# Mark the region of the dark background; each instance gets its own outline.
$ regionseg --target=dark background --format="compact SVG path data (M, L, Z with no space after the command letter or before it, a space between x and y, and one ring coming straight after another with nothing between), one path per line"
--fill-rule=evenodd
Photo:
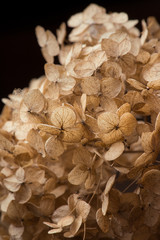
M129 19L137 19L141 22L142 18L146 20L148 16L155 16L160 23L160 1L151 0L147 1L141 0L132 0L128 1L124 0L116 0L78 1L57 1L43 1L37 3L34 1L30 2L26 1L21 1L21 3L14 1L10 4L9 1L3 1L3 5L1 5L0 18L0 99L7 96L16 88L22 88L27 87L30 80L41 76L44 72L43 67L45 62L41 54L35 35L35 26L40 25L47 29L51 30L55 34L57 29L62 22L67 22L70 16L78 12L80 12L91 3L96 3L106 8L108 12L119 12L124 11L129 15ZM0 110L2 109L3 105L0 100ZM140 23L137 27L141 28Z

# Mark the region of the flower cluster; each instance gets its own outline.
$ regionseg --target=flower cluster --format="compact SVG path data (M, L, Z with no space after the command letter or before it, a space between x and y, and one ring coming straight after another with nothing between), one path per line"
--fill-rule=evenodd
M146 22L142 19L142 31L136 28L137 20L129 20L127 14L123 12L106 13L105 8L91 3L84 11L71 16L67 23L72 29L67 38L65 22L61 24L55 35L49 30L45 30L42 26L37 26L35 30L38 43L41 48L42 54L46 62L44 66L44 75L36 79L32 79L28 87L14 90L12 94L2 100L5 105L0 117L0 207L1 217L0 238L4 240L8 239L21 240L48 240L53 239L57 240L70 238L77 239L158 240L160 236L160 166L159 162L160 140L160 26L154 17L149 17ZM54 57L58 58L59 63L55 62Z

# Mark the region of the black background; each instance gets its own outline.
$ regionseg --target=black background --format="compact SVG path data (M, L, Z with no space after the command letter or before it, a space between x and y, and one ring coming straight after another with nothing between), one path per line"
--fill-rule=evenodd
M80 12L91 3L96 3L106 8L107 12L125 12L129 15L129 19L137 19L141 22L142 18L146 20L148 16L155 16L160 24L160 1L150 0L151 1L138 0L140 1L134 0L130 1L122 0L76 1L53 1L44 1L42 0L38 2L32 1L33 2L23 1L19 3L15 1L10 2L8 1L3 2L0 13L0 99L7 96L16 88L22 88L27 87L30 80L41 76L45 72L43 67L45 62L41 54L35 35L35 26L40 25L46 29L50 29L55 34L57 29L62 22L67 22L70 16L78 12ZM2 109L3 105L0 100L0 110ZM142 24L137 24L140 29Z

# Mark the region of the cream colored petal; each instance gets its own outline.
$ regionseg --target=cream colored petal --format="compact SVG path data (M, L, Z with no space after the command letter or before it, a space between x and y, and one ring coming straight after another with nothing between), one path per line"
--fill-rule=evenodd
M109 195L108 194L103 196L102 207L102 213L104 217L106 215L109 203Z
M119 51L119 44L116 42L110 39L102 39L101 46L103 51L105 51L107 56L112 57L118 57Z
M68 91L72 89L75 85L76 84L76 80L72 77L65 77L60 79L59 78L58 82L60 89L64 91Z
M77 13L75 14L69 18L69 21L68 19L67 23L69 27L74 27L72 28L79 26L82 22L83 17L82 13Z
M29 91L25 94L24 99L24 103L27 107L30 112L38 113L42 112L43 108L44 110L45 103L45 99L43 95L40 91L39 89L34 89Z
M46 46L49 54L50 56L54 56L58 55L59 51L59 46L56 38L54 34L49 30L46 31L47 37L47 42Z
M79 185L83 183L83 181L84 183L88 175L88 172L86 167L82 165L77 165L76 167L72 169L72 170L68 175L68 180L71 184L75 185Z
M134 79L130 78L126 80L128 81L127 82L133 87L138 90L142 90L145 89L145 85L138 81Z
M123 139L123 135L120 129L113 129L111 132L107 133L103 133L99 134L99 136L106 145L110 145L118 141L124 140Z
M155 90L160 90L160 79L158 80L156 80L148 82L147 87L151 88Z
M44 28L43 27L38 25L37 27L36 25L35 31L38 43L40 47L44 47L47 41L47 35Z
M121 142L115 142L117 143L113 143L110 147L108 151L104 154L104 157L106 161L111 161L117 158L123 153L124 149L124 144Z
M148 69L147 69L143 72L143 76L146 81L152 81L159 80L160 78L160 63L156 63L153 65Z
M59 157L64 151L64 147L63 144L58 140L54 138L56 137L52 137L48 138L45 144L45 149L48 155L54 159L55 158Z
M93 76L89 76L91 77L84 78L82 79L81 84L82 92L88 95L95 95L99 93L100 89L100 83L99 79Z
M123 40L123 41L119 43L118 48L118 55L121 56L122 56L128 53L131 49L131 44L130 40L126 39Z
M117 126L118 126L119 122L119 118L118 118L117 114L110 112L105 112L101 114L98 117L97 122L98 120L98 125L99 129L105 133L109 133L110 132Z
M109 217L105 215L105 217L103 213L102 214L102 209L100 208L99 208L96 213L96 219L97 223L101 230L105 233L109 231L110 224Z
M115 23L121 24L127 22L128 20L128 16L125 12L121 12L119 13L115 12L111 14L111 21Z
M121 116L119 124L119 128L122 132L124 135L128 136L132 134L136 127L137 123L136 118L130 113L125 113Z
M104 195L107 195L112 187L114 183L116 178L116 174L113 174L108 180L105 187L104 191Z
M57 65L50 63L46 63L44 66L46 76L49 81L54 82L58 81L58 79L60 75L59 70L57 66Z
M45 46L41 48L41 51L42 55L47 63L53 63L54 59L54 57L49 54L48 51L46 44Z
M43 140L41 136L40 135L37 130L33 129L31 129L28 134L27 137L27 141L29 142L30 146L34 148L36 150L37 150L38 153L42 154L43 158L45 156L45 152Z
M51 125L45 124L38 124L37 126L37 130L38 129L47 133L54 135L59 135L60 134L60 130L55 127Z
M6 198L1 201L1 211L3 212L7 212L8 207L11 201L15 199L14 194L9 192L9 193Z
M88 216L91 209L91 206L86 202L82 200L79 200L76 205L76 211L79 217L79 214L82 218L82 221L85 222L86 221Z
M75 65L74 70L78 77L88 77L92 75L96 68L95 67L94 63L93 63L90 61L81 61Z
M119 79L115 79L111 77L107 77L109 78L103 78L102 81L102 85L101 85L103 96L106 96L110 98L115 98L120 92L122 88L122 84L120 80Z
M65 106L61 106L56 108L55 108L52 113L51 116L51 121L54 126L60 129L62 128L64 129L70 127L71 127L75 124L76 120L76 115L74 111L70 108Z

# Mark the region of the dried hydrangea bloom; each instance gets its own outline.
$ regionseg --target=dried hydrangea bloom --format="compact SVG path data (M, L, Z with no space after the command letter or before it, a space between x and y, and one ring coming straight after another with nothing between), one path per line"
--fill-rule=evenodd
M159 162L160 142L160 25L153 16L141 21L142 32L136 26L139 20L130 20L126 12L107 12L103 6L92 3L81 12L76 13L68 19L67 26L72 28L68 37L66 24L62 23L55 34L39 25L35 28L36 37L45 60L43 76L32 79L27 88L14 90L12 94L2 100L5 105L0 117L0 235L2 239L26 240L31 239L38 240L65 239L69 238L86 240L93 239L150 240L159 239L160 235L159 227L160 223L159 213L160 209L160 190L159 186L160 174ZM59 63L54 62L55 56Z

